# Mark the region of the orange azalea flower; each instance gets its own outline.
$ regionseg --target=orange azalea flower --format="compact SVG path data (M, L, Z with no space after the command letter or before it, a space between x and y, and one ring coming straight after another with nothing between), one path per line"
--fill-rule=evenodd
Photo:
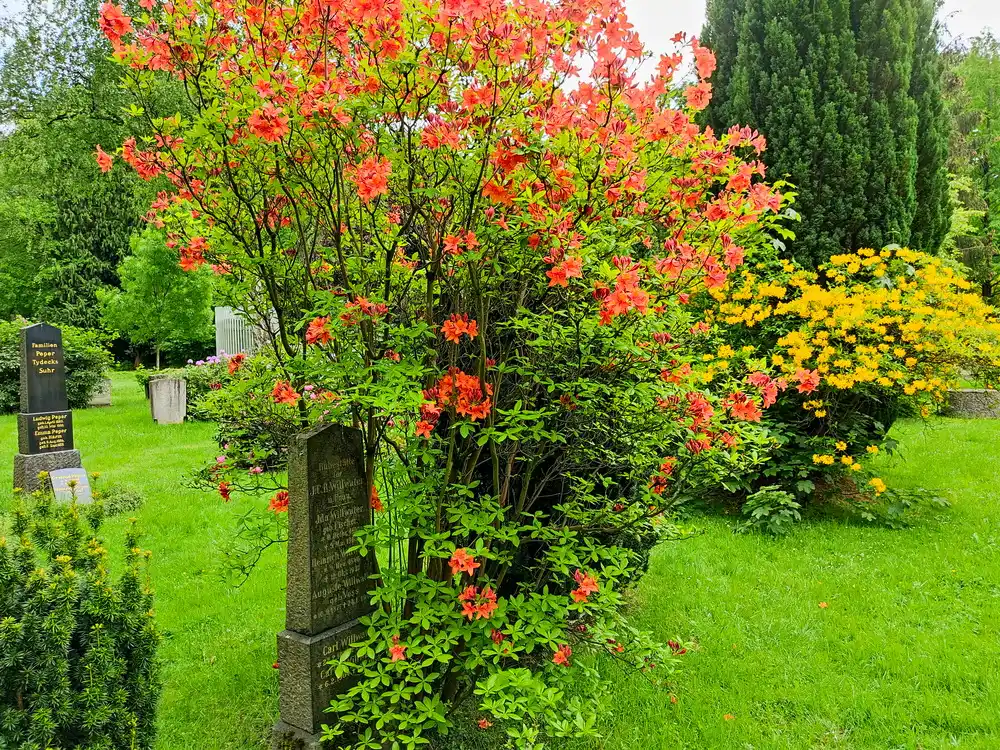
M300 398L300 394L295 391L287 381L277 381L271 393L274 403L295 406Z
M289 118L283 114L281 109L269 103L262 108L253 112L247 120L247 126L253 134L268 142L278 142L290 131L289 124Z
M246 354L240 353L231 357L228 362L228 370L231 375L236 373L241 367L246 359Z
M452 576L460 572L467 573L471 575L480 565L473 556L469 554L465 548L459 548L454 552L449 562L452 572Z
M817 389L820 383L820 377L818 371L814 370L812 371L801 369L795 373L794 378L799 384L796 390L801 393L809 393Z
M570 667L570 657L572 653L572 649L567 645L561 645L555 653L552 660L557 665Z
M102 173L107 173L112 169L113 161L112 156L103 151L103 150L99 144L96 148L96 152L95 157L98 165Z
M452 314L449 319L443 323L441 329L445 339L453 343L458 344L463 334L468 335L470 339L474 339L478 334L478 326L476 320L470 320L468 314L464 314L460 316L456 314Z
M307 329L305 338L308 344L325 344L331 342L332 336L327 327L330 319L327 315L323 317L318 317L311 321Z
M381 512L384 510L384 506L380 498L376 487L373 484L370 494L370 507L377 512Z
M590 594L596 593L599 589L598 581L590 574L585 574L581 571L577 570L574 575L575 579L578 584L578 588L572 592L573 599L577 602L586 602Z
M400 644L400 637L397 635L392 637L392 644L389 649L390 657L391 662L406 660L405 652L408 648L405 644Z
M231 499L231 485L225 481L221 481L218 486L218 491L221 497L225 502L229 502Z
M358 196L365 205L380 196L388 193L388 180L392 171L392 163L387 159L372 156L362 161L359 165L347 169L348 176L356 186Z
M269 503L268 510L277 513L287 512L289 503L289 493L285 490L279 490L272 498Z
M100 14L99 25L101 29L113 44L117 44L124 35L130 33L133 29L131 16L125 15L122 8L111 2L104 2L100 7Z
M481 718L478 722L478 727L485 730L492 726L492 722L491 722L485 718Z

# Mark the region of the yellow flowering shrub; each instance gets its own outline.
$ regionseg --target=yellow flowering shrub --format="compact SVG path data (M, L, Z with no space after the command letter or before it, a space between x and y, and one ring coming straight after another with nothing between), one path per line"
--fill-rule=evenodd
M766 370L780 387L776 402L764 409L760 423L774 443L772 458L755 485L777 484L803 497L832 493L865 502L892 490L865 468L865 462L892 445L886 434L899 415L931 415L945 402L947 391L965 377L988 383L1000 382L1000 316L953 267L943 260L907 248L889 247L879 251L868 249L837 255L813 272L786 261L772 260L749 265L744 273L731 275L727 284L707 291L702 301L708 330L703 365L709 373L728 363L727 352L742 352L750 370Z

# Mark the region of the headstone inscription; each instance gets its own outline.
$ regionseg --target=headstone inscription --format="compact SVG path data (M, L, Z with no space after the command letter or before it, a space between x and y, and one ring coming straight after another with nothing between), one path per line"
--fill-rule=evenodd
M14 460L14 486L29 493L42 488L37 474L61 469L81 467L80 455L73 447L72 413L68 407L65 384L65 363L60 329L43 323L21 328L20 411L17 418L19 451Z
M87 472L81 468L58 469L49 473L49 477L56 500L71 501L74 497L78 503L85 504L93 502L93 498Z
M341 425L322 425L297 437L291 448L289 459L289 513L286 630L278 635L278 655L280 667L280 719L274 728L273 745L274 750L319 750L322 724L330 722L325 710L333 699L350 685L346 680L338 679L327 662L340 656L350 644L366 636L366 629L357 619L371 612L370 595L375 560L347 550L356 544L354 533L370 522L370 507L365 476L361 432Z

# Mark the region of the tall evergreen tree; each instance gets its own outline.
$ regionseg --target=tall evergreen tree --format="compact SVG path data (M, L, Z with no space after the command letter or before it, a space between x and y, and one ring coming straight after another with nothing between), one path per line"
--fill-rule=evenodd
M799 0L710 0L703 42L715 51L718 61L713 99L705 117L716 130L743 123L759 130L769 141L765 159L772 177L785 177L797 186L799 214L804 218L790 251L803 262L816 263L845 248L913 243L922 249L936 250L947 230L949 211L946 165L947 122L940 98L940 65L937 58L936 0L815 0L805 5Z

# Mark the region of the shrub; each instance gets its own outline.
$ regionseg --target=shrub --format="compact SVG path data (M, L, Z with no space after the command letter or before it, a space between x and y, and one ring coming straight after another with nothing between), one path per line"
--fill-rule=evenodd
M272 355L260 354L249 358L239 355L230 359L224 372L218 375L224 387L206 389L202 398L195 403L199 417L217 423L216 441L227 457L226 467L272 471L284 469L287 459L287 453L293 437L302 430L301 414L275 402L270 396L279 369ZM302 394L307 398L310 423L315 422L328 410L328 396L312 388Z
M95 497L99 497L103 503L104 512L107 517L112 517L126 514L140 509L145 502L145 496L141 491L131 485L125 484L109 484L99 492L95 490Z
M668 496L717 456L737 451L744 424L728 417L720 397L688 377L698 322L688 304L691 294L723 283L748 249L765 242L784 204L783 195L759 179L762 139L750 130L702 133L692 119L710 97L711 53L691 40L699 80L678 86L672 81L683 55L664 56L646 84L639 71L646 57L618 2L494 0L491 4L389 0L377 14L369 3L290 3L277 7L217 0L194 0L126 17L118 4L104 3L102 23L143 113L156 74L181 77L192 98L189 114L151 122L156 138L123 144L120 156L144 177L166 174L179 189L153 206L185 267L214 266L234 303L269 320L275 357L267 385L272 407L304 427L321 417L361 430L371 521L358 535L358 554L377 554L381 563L367 635L338 669L358 679L334 705L328 734L344 747L415 747L451 725L454 705L468 701L517 747L536 747L548 737L587 736L597 731L590 705L562 697L589 672L584 654L603 653L635 670L671 669L677 657L625 619L622 595L641 576L650 544L674 532L665 515ZM224 500L249 471L226 453L212 470ZM329 400L317 414L312 393Z
M971 284L941 259L903 248L890 247L879 251L867 249L836 255L814 272L801 270L788 261L764 260L702 298L711 327L703 338L702 379L710 380L722 371L768 369L773 377L772 405L752 415L772 444L770 461L743 482L742 497L772 483L804 500L820 498L847 500L872 518L873 503L888 490L883 480L865 468L868 459L895 446L887 433L899 415L929 416L943 404L947 391L966 377L996 384L1000 370L1000 314L971 289ZM897 516L901 498L890 499L889 516Z
M156 651L159 635L153 622L152 601L145 570L148 552L142 551L134 524L125 535L124 573L116 582L110 577L108 552L97 535L103 511L100 501L85 509L75 503L56 503L50 494L37 493L33 498L20 498L12 520L13 539L0 538L0 746L15 748L57 748L61 750L137 750L153 748L156 705L160 691Z
M70 409L86 408L112 363L111 355L105 347L104 337L98 331L62 326L62 335L66 373L66 390ZM21 318L12 322L0 322L0 413L13 413L19 411L20 397L20 329L32 323Z

